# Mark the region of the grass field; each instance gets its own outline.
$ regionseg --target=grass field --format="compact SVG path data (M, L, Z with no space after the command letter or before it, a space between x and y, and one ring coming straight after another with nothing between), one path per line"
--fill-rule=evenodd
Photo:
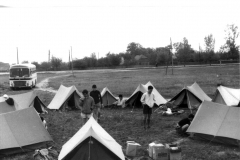
M74 85L81 91L84 89L91 89L92 84L96 84L99 90L107 86L115 95L122 94L127 97L135 90L138 84L142 83L145 84L150 80L163 96L168 99L171 98L181 90L186 85L190 85L196 81L211 98L214 95L217 85L221 83L226 86L236 88L240 88L239 73L239 66L230 66L226 67L191 68L175 69L174 71L174 75L165 75L165 70L157 69L149 69L125 71L90 71L75 73L75 76L64 76L52 79L50 79L49 86L58 89L61 84L68 86ZM102 117L101 126L125 149L127 140L133 140L141 144L137 154L138 156L145 155L148 144L154 141L158 141L162 143L168 143L178 141L182 149L182 160L198 160L240 159L240 149L235 147L227 146L219 144L196 140L191 139L186 137L182 137L175 133L174 125L182 118L188 115L188 113L176 116L171 116L167 117L155 113L151 116L153 121L151 129L144 131L141 124L142 116L142 109L134 109L133 113L130 109L110 109L104 108L102 111ZM75 111L57 112L49 111L49 114L44 116L48 123L49 132L54 140L53 144L58 152L61 150L61 146L78 131L81 126L80 111ZM16 94L29 91L30 90L24 90L10 91L8 88L8 76L0 76L0 95L7 93L8 94ZM3 158L3 160L21 160L32 159L32 152L28 153L14 155ZM54 95L53 93L42 91L37 91L38 95L47 106L49 104ZM39 74L38 77L42 80L48 77L52 77L57 76L54 74Z

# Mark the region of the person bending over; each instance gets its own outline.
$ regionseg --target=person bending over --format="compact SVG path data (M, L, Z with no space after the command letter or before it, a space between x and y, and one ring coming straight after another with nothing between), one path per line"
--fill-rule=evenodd
M84 96L84 98L80 98L80 102L81 116L83 120L83 124L85 124L90 117L92 116L92 112L94 105L94 101L92 97L90 96L89 95L87 90L83 90L83 92L82 92Z
M4 98L6 103L11 106L15 105L14 104L14 102L13 98L9 97L8 95L4 94L3 97Z
M122 95L120 93L119 98L115 103L114 101L113 105L114 107L119 108L124 108L125 106L125 100L124 100Z
M155 96L152 92L153 88L152 86L148 86L148 91L142 95L141 100L142 105L143 103L143 110L144 118L143 122L144 126L144 129L146 129L146 123L148 124L148 128L150 128L150 120L152 112L152 109L156 100L155 101Z
M178 133L182 134L186 134L186 132L192 121L194 117L193 113L192 115L191 113L188 117L181 120L177 123L177 125L176 129L178 132Z
M100 122L100 113L101 115L100 110L101 112L100 108L102 107L102 99L100 91L97 90L97 86L94 84L92 87L92 91L90 92L90 96L94 99L95 105L93 111L94 117L98 123L99 120Z

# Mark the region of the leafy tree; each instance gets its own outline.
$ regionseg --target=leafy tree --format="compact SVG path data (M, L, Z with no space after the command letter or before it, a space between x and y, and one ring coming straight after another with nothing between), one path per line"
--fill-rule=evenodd
M210 62L210 66L211 65L211 61L212 61L215 55L213 54L215 54L214 51L215 43L215 39L214 39L212 34L209 35L204 38L205 46L205 60Z
M204 38L205 46L205 52L210 53L208 52L214 51L215 43L215 39L214 39L212 34L209 35Z
M90 66L92 67L96 67L97 63L97 58L95 53L92 53L90 57Z
M127 66L135 64L134 63L133 58L130 53L126 53L128 52L124 53L120 53L119 55L121 58L122 56L124 60L124 64L122 65Z
M168 58L169 54L169 49L168 49L164 47L158 47L160 48L156 48L156 52L157 56L156 61L158 64L163 64L164 66Z
M108 66L119 66L121 61L121 59L119 55L109 53L107 54Z
M130 42L132 43L128 44L127 48L127 52L134 56L140 54L141 54L141 52L142 46L139 44L134 42Z
M178 42L173 44L174 47L176 51L176 56L178 60L184 63L184 67L186 62L191 60L192 58L193 60L194 50L192 49L190 44L188 44L188 41L184 36L183 41L184 42Z
M229 25L227 25L227 29L225 31L225 39L226 41L224 45L220 48L220 52L227 52L228 54L228 58L233 59L239 59L239 45L236 44L236 40L238 37L239 36L238 27L233 24Z
M49 62L42 62L40 65L41 70L46 70L44 71L49 70L51 69L51 63Z
M35 65L37 70L40 68L40 64L38 62L34 61L30 63Z
M52 56L51 63L52 67L56 70L61 66L62 60L61 58L53 57Z
M73 62L74 68L79 69L86 69L87 68L87 64L85 60L83 59L75 59L77 60L73 60Z

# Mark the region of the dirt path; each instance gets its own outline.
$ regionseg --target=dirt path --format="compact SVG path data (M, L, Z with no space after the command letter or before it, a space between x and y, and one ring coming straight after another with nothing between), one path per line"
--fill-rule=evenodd
M70 76L68 75L63 75L59 76L56 76L47 78L38 83L37 84L35 90L47 91L52 93L56 93L57 91L58 90L54 90L52 87L48 87L49 78L50 79L52 79L65 76Z

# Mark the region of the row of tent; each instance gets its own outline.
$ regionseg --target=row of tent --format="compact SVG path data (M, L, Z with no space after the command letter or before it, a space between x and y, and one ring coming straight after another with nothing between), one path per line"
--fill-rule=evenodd
M31 151L35 149L38 149L44 146L45 147L47 143L53 141L50 135L44 126L38 114L44 112L46 107L36 94L34 91L26 93L15 95L9 95L9 97L13 99L14 103L12 106L8 104L3 97L0 97L0 157L16 153L22 152Z
M240 89L235 89L222 86L217 87L217 89L214 98L212 99L206 94L196 82L189 86L184 87L178 94L168 101L158 92L151 82L146 83L145 85L141 84L140 83L130 97L126 99L126 104L130 106L141 107L141 104L140 99L143 93L147 92L147 88L149 85L153 86L153 93L155 94L156 98L156 105L160 106L158 105L164 104L168 102L172 102L174 108L187 108L191 109L198 108L203 101L211 101L222 104L230 106L238 106L240 101ZM104 88L101 93L101 94L103 98L103 104L104 106L113 104L117 99L110 91L108 88Z
M24 94L14 95L8 95L15 101L13 106L8 105L3 97L0 97L0 157L16 153L23 152L32 151L39 148L46 147L46 143L53 141L50 135L43 125L41 120L38 114L44 112L44 108L45 106L41 100L36 96L35 92L29 92ZM60 160L71 160L86 159L97 160L99 159L110 160L114 159L119 160L124 160L125 158L121 146L95 121L92 116L87 123L67 142L63 145L62 149L58 158ZM56 97L53 101L52 105L60 105L59 109L68 105L76 105L75 102L78 103L76 100L82 94L74 87L67 87L61 86L59 90L61 94L55 94L59 101L56 101Z
M239 104L240 96L240 90L219 86L213 101L218 102L219 103L210 102L211 100L204 92L196 82L193 85L186 87L173 98L171 100L176 106L192 108L200 106L193 121L188 130L188 132L192 133L196 136L205 139L236 145L240 139L238 126L240 125L240 107L231 107ZM45 112L44 111L45 106L34 92L29 92L22 94L8 96L14 99L14 106L9 106L1 96L0 99L0 144L0 155L4 155L24 151L36 149L50 141L53 140L43 125L37 113ZM83 150L86 155L82 155L84 160L84 156L97 156L96 154L107 157L104 159L112 159L108 157L116 156L120 159L123 159L123 154L119 144L91 118L90 121L75 134L71 140L64 145L60 154L59 159L76 159ZM78 106L79 100L82 95L75 86L67 87L61 85L58 91L48 107L50 109L61 109L67 107L71 107ZM126 101L127 104L132 105L136 105L139 103L141 95L147 91L147 87L152 84L149 82L145 85L140 84L130 97ZM109 104L116 101L116 99L112 93L106 88L102 90L103 103ZM153 93L156 95L157 105L168 103L154 87ZM117 149L111 150L114 145ZM94 150L94 154L90 151Z
M160 94L151 82L144 85L140 83L130 97L126 99L125 103L127 107L128 106L141 107L140 99L143 93L147 92L147 89L149 85L153 86L153 92L156 98L156 105L158 106L162 104L166 104L167 102L171 102L175 108L187 108L191 109L198 108L203 101L211 101L230 106L238 106L240 99L240 89L235 89L222 86L218 87L216 92L214 98L212 99L206 94L196 82L189 86L184 87L178 94L168 101ZM79 105L78 99L83 96L81 92L79 92L75 86L67 87L61 85L55 96L51 102L48 106L49 109L63 109L67 107L73 108ZM106 86L101 93L104 107L110 105L117 101L118 98L114 96L110 90Z

